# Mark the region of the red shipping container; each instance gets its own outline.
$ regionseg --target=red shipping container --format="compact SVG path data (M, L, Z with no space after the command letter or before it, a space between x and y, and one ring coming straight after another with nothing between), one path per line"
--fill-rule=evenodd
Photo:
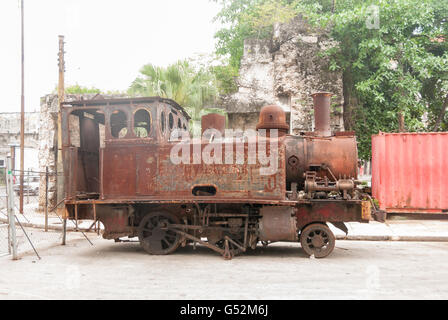
M448 213L448 131L439 133L382 133L372 136L372 194L379 202L380 208L390 213Z

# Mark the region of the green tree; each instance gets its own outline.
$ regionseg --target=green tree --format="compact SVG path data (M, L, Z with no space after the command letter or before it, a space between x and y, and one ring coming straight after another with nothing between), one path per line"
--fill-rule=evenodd
M296 8L297 6L297 1L283 0L211 0L218 3L223 7L214 20L219 21L226 26L216 33L215 38L218 40L216 49L217 55L229 56L229 64L233 69L239 70L241 58L244 50L244 40L250 37L265 38L271 34L273 25L278 22L287 22L297 14Z
M94 87L89 87L81 86L78 84L74 84L76 85L72 85L65 88L65 93L68 94L88 94L101 93L101 90Z
M218 91L216 85L216 79L208 67L200 66L195 66L187 60L181 60L165 68L148 64L142 67L140 71L141 75L136 78L131 85L128 92L130 95L153 96L158 96L174 100L186 109L193 121L198 121L203 114L212 111L216 112L217 110L213 108L204 108L207 107L213 107L218 95Z
M331 27L332 37L339 41L339 45L328 52L334 69L339 69L343 72L344 96L344 123L347 130L355 130L360 141L359 145L360 157L367 159L371 156L370 136L381 131L429 131L433 130L448 92L448 84L447 80L448 66L447 42L440 38L447 34L446 18L448 14L448 2L444 0L445 6L440 8L440 1L428 0L396 0L392 1L350 1L350 7L335 8L335 12L309 14L315 21L319 21L323 27ZM369 5L378 5L378 28L367 28L366 21L372 17ZM429 121L423 121L425 114Z
M448 45L447 34L448 0L392 0L388 1L376 0L324 0L278 1L278 6L282 6L281 15L272 14L264 19L262 13L270 13L268 0L221 0L222 9L216 18L227 26L216 34L218 41L216 53L230 55L230 64L238 67L243 51L243 42L246 37L268 36L273 23L289 19L293 10L304 17L312 25L328 30L339 45L324 52L330 59L330 70L340 70L343 75L344 109L344 124L346 130L355 130L358 137L360 158L370 159L370 136L381 131L398 131L402 130L415 131L448 129L447 109L448 99ZM375 18L372 13L378 8L378 26L369 27L368 22Z
M239 74L239 69L228 64L226 65L219 65L211 67L211 71L214 75L216 79L216 83L219 93L224 95L233 93L237 91L238 89L236 82L236 78Z

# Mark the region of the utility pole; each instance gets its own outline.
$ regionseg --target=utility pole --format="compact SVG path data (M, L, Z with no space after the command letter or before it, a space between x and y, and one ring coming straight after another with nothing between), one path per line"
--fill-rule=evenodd
M24 116L25 118L24 111L25 107L24 90L24 0L21 0L21 118L20 141L20 203L19 210L22 215L23 213L23 198L24 194L23 190L24 180L24 139L25 121Z
M7 196L8 194L7 202L8 224L9 224L8 240L9 241L8 246L9 252L13 251L12 252L13 260L17 260L17 249L16 232L15 225L14 202L13 179L12 162L11 157L7 157L7 169L6 167L7 173L6 177L7 189Z
M59 203L63 200L64 196L64 176L63 172L62 149L62 120L61 105L64 100L64 74L65 70L64 51L64 36L59 35L59 48L58 61L59 69L58 92L58 121L57 150L57 164L56 168L57 176L56 174L57 188L57 203ZM62 207L58 206L57 211L59 216L62 216L64 212L64 204Z

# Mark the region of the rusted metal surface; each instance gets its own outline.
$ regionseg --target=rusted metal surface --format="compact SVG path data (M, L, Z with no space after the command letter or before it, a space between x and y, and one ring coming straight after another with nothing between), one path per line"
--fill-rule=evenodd
M159 97L142 97L138 98L128 98L106 99L84 100L65 102L61 105L72 107L82 107L101 106L99 107L108 106L122 105L130 106L142 104L154 104L159 103L168 104L177 110L182 113L182 116L189 120L191 119L187 112L177 103L173 100Z
M362 219L367 221L372 219L372 207L370 202L368 201L364 201L362 202L362 206L361 217Z
M259 241L298 241L298 235L308 224L332 222L343 229L343 222L352 221L366 222L371 218L370 209L353 189L357 171L357 157L356 138L350 133L328 136L320 132L302 136L286 135L288 127L283 109L276 106L267 106L262 109L257 129L279 129L279 137L259 134L255 136L256 150L251 147L249 139L238 138L232 141L210 138L184 141L180 150L189 154L179 162L173 161L172 154L179 151L180 140L173 134L176 129L188 130L188 116L182 108L172 100L156 98L147 98L80 101L67 103L63 106L63 147L67 217L77 220L92 219L101 221L105 227L104 237L111 239L139 236L144 249L151 254L166 254L189 242L202 244L229 258L256 246ZM225 117L214 114L203 117L202 130L213 128L223 133L225 129ZM79 118L79 146L70 139L69 115ZM260 145L265 145L266 158L275 163L275 170L266 174L260 174L267 165L260 162ZM313 184L305 185L305 176L313 176ZM196 156L207 154L213 159L206 161ZM332 239L328 233L323 239ZM321 199L322 193L327 199Z
M212 186L217 190L214 198L221 199L261 198L275 200L282 200L285 196L284 148L279 149L279 170L271 176L263 176L259 174L260 164L248 165L248 144L244 143L246 163L227 165L187 164L173 164L170 158L171 145L149 145L145 147L114 147L103 149L103 189L102 199L121 198L129 198L143 196L156 196L160 198L185 199L201 198L192 193L195 186ZM203 150L209 144L198 142L198 149ZM193 162L193 150L196 145L191 145L191 162ZM238 146L234 145L235 151Z
M329 172L333 180L331 180L326 176L322 178L317 177L317 171L307 171L305 174L306 178L304 187L304 191L307 193L309 198L313 198L313 194L317 193L321 196L318 197L327 197L328 192L342 192L343 199L347 200L347 199L356 197L355 190L355 180L351 179L336 179L332 171L325 167L324 166L324 171L326 168Z
M307 254L316 258L323 258L329 255L333 251L335 244L335 238L331 230L326 225L319 223L316 223L309 225L302 231L301 236L301 245L304 250Z
M330 102L332 94L328 92L320 92L312 94L314 106L315 131L316 136L322 136L324 137L331 136L330 119Z
M363 212L363 204L367 201L353 200L342 201L334 200L315 200L308 203L298 204L297 217L298 228L300 229L313 222L347 222L352 221L365 222L369 222L370 218L370 214L366 211Z
M205 115L201 117L201 131L203 135L205 131L209 129L214 129L221 133L221 135L224 135L224 133L226 126L226 118L224 115L213 113Z
M448 213L448 180L446 176L448 171L448 132L438 133L381 133L372 137L372 194L379 201L380 209L385 210L390 213Z
M92 119L84 117L80 117L80 142L81 146L78 152L78 158L81 166L78 172L82 176L78 179L85 184L80 190L85 190L89 193L95 192L99 193L99 183L100 179L99 172L99 157L100 143L99 124Z
M262 217L260 220L260 241L297 241L298 237L297 226L295 213L295 209L290 207L280 207L273 206L271 207L267 206L260 209L260 214Z
M259 121L256 127L257 130L262 129L268 130L269 129L278 129L278 136L282 136L286 134L289 130L289 126L286 122L286 115L283 109L276 105L269 105L263 107L260 112Z
M334 180L328 169L321 168L323 164L330 169L336 179L349 178L357 179L357 165L358 163L356 137L351 136L314 137L304 136L286 136L285 140L287 161L286 166L287 183L297 182L302 187L304 183L304 173L311 167L321 167L318 171L318 176Z

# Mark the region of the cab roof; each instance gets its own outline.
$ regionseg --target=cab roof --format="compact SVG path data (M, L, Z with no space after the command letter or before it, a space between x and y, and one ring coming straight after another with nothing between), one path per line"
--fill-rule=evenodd
M146 97L124 98L104 99L104 98L85 100L69 101L60 103L63 106L84 106L86 107L91 106L110 105L137 104L158 102L162 102L170 105L177 110L180 111L187 120L190 120L191 118L185 110L176 102L174 100L160 97Z

